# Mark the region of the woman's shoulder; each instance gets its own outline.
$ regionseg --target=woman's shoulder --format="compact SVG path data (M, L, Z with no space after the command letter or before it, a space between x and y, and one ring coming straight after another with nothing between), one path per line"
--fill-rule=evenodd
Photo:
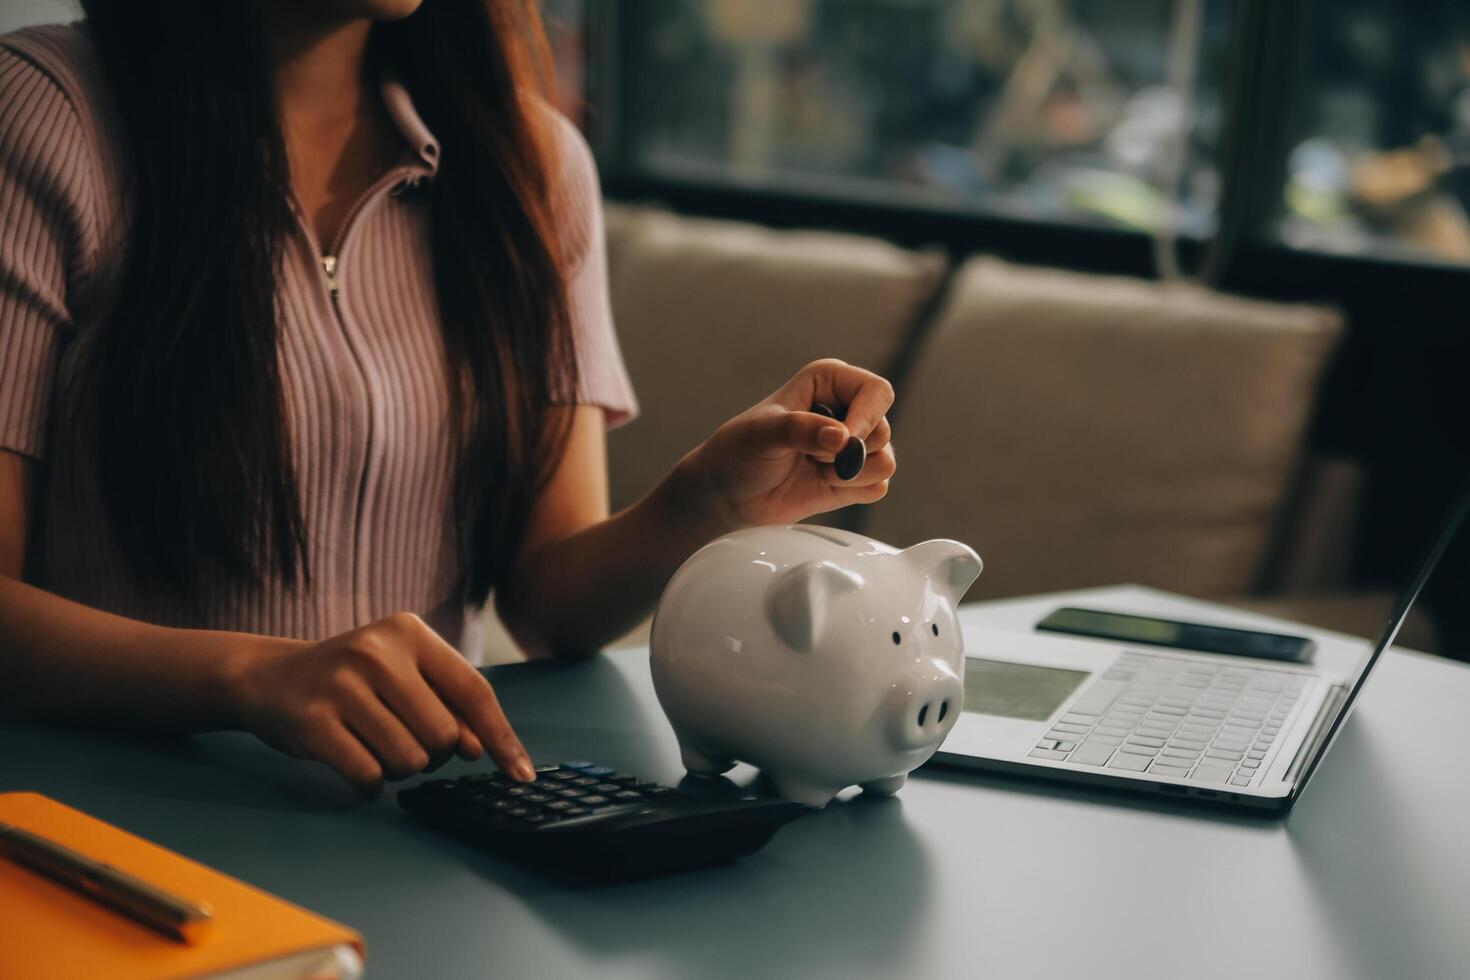
M7 69L0 80L12 105L15 99L32 101L50 94L62 94L78 112L93 102L103 89L99 64L92 41L81 23L31 27L0 35L0 58L4 59Z
M540 111L546 115L551 133L551 141L558 164L561 181L584 190L587 185L597 186L597 174L595 161L591 148L580 129L569 117L559 110L548 105L542 105Z
M111 248L118 215L117 134L103 96L106 92L92 42L80 25L56 25L0 34L0 195L16 202L11 215L14 221L28 221L33 233L9 235L6 249L37 249L50 239L66 258L67 279L81 308L86 287ZM7 251L6 258L13 260L15 251Z
M563 230L565 247L574 264L578 263L588 252L594 236L601 234L601 191L594 155L582 132L565 114L544 103L539 110L545 113L554 164L556 205L560 224Z
M15 164L15 154L35 154L39 166L48 166L59 153L71 160L70 173L76 179L92 167L76 167L76 153L90 154L92 162L108 173L111 169L109 147L118 135L113 129L112 113L107 110L106 89L94 45L82 24L56 24L0 34L0 143L0 149Z

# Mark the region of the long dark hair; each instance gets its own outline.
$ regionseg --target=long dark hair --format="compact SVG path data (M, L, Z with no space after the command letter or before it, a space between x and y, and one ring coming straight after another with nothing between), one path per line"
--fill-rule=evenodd
M289 171L258 4L245 0L83 0L87 24L125 131L128 234L114 304L85 361L95 411L91 431L107 518L123 553L145 579L190 597L202 572L218 571L252 584L273 576L290 588L309 583L309 563L278 363L276 285L285 242L294 231ZM454 490L463 599L479 603L504 576L519 547L525 518L567 435L546 409L575 389L576 365L567 312L563 249L559 240L545 40L534 2L527 0L430 0L405 20L373 25L368 64L401 80L443 150L430 191L433 266L447 362L452 432L459 448Z

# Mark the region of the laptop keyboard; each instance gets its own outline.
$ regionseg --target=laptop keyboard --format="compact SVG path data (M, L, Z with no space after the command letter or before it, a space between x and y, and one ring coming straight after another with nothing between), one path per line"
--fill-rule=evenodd
M1119 658L1055 723L1029 755L1034 758L1069 762L1077 765L1240 786L1251 785L1310 678L1300 674L1209 663L1177 657L1156 657L1130 652Z

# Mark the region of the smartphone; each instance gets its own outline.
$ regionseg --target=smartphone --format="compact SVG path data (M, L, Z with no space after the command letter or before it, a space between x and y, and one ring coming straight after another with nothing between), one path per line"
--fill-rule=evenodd
M1036 625L1038 630L1063 633L1101 639L1246 657L1261 658L1298 663L1311 663L1316 644L1309 637L1253 631L1072 607L1062 607L1049 614Z

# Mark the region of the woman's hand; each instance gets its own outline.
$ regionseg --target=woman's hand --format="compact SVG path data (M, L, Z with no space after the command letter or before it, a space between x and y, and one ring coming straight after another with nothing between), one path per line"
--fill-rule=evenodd
M721 521L733 527L789 523L852 504L875 502L884 496L896 468L886 413L894 400L893 388L883 377L836 359L823 359L807 365L774 394L723 425L681 463L709 497ZM866 464L852 480L840 480L831 463L851 435L863 440L867 451ZM810 411L819 402L847 413L841 422Z
M443 763L456 752L467 759L479 758L483 747L503 771L521 780L534 780L533 764L505 718L490 684L456 651L414 614L401 613L318 643L293 643L251 656L235 675L234 692L242 725L269 744L289 754L324 762L342 775L364 796L377 796L385 778L398 779Z

